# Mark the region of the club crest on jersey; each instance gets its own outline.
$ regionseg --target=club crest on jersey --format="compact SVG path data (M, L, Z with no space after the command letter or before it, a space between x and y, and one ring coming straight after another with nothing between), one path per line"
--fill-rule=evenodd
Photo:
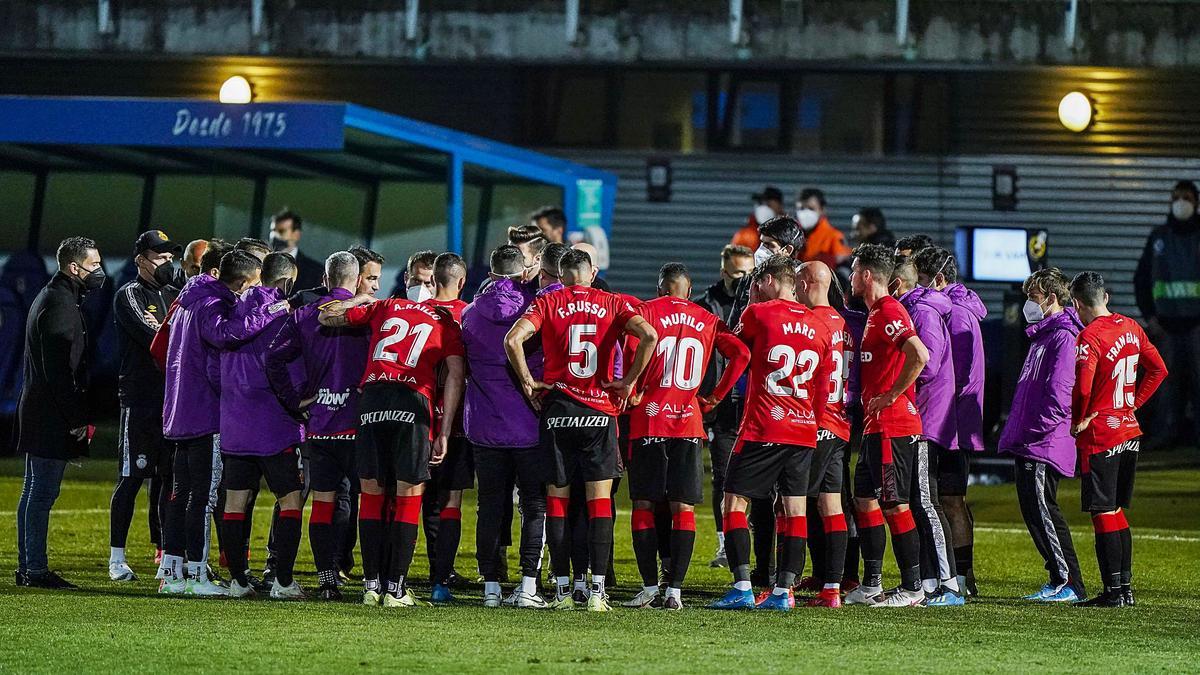
M333 408L344 406L347 402L350 395L349 388L342 392L334 392L327 388L321 388L317 395L315 403L325 406Z
M415 423L415 413L409 411L397 410L386 410L384 411L377 411L360 414L360 425L372 424L382 422L390 422Z

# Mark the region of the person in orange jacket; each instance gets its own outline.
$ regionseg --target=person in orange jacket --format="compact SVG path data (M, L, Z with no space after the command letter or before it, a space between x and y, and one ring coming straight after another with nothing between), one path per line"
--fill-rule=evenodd
M816 188L804 188L800 193L796 204L798 221L805 234L805 243L799 257L802 262L820 261L834 269L850 258L851 251L842 232L830 223L826 214L826 199L823 192Z
M748 247L752 251L758 248L760 242L758 228L762 224L773 218L784 214L783 199L783 194L781 190L773 186L765 186L761 193L756 193L750 196L755 204L754 212L748 217L745 225L736 232L731 240L731 244Z

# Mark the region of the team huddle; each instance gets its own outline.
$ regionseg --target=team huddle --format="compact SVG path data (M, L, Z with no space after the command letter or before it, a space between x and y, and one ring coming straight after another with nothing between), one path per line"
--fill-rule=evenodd
M433 603L452 602L464 490L478 489L477 558L486 607L610 610L616 485L624 476L633 505L629 520L642 588L625 606L679 610L696 537L696 505L703 503L704 448L716 447L712 419L733 406L733 435L725 456L713 450L714 514L722 547L712 565L729 567L733 586L711 608L791 610L799 590L813 591L809 606L961 606L974 591L970 513L965 504L970 452L982 450L983 356L977 297L958 284L953 254L930 244L899 250L866 243L854 251L846 293L829 265L795 260L805 234L796 221L783 215L761 224L758 251L728 248L722 260L753 257L741 268L723 266L728 312L694 302L691 274L678 262L660 268L657 297L645 301L605 290L587 246L549 241L535 225L510 229L510 241L491 252L489 274L470 303L460 299L469 270L455 253L421 252L408 261L408 295L377 299L383 257L360 246L327 257L322 288L296 289L297 260L256 240L211 241L190 278L170 271L177 249L159 233L136 247L144 274L119 292L147 307L138 338L146 363L122 368L122 476L167 480L154 507L161 516L159 592L184 595L340 600L359 548L365 605L422 606L409 581L419 530L425 529ZM1051 580L1029 599L1109 606L1131 605L1131 539L1123 511L1131 499L1140 432L1135 414L1167 375L1162 360L1138 323L1109 311L1101 275L1085 271L1069 281L1054 269L1037 271L1025 285L1033 342L1017 392L1024 411L1043 386L1067 386L1051 426L1014 412L1000 446L1030 450L1071 445L1083 479L1083 508L1093 514L1103 591L1088 601L1068 533L1041 464L1021 505ZM276 499L265 578L248 571L253 504L263 480ZM306 500L318 588L305 592L293 578ZM118 517L114 493L113 580L135 579L123 553L131 512ZM520 518L520 580L507 596L501 589L512 518ZM211 520L231 579L221 584L208 565ZM882 570L889 531L900 578L885 585ZM554 582L542 597L543 550ZM810 550L813 574L802 578Z

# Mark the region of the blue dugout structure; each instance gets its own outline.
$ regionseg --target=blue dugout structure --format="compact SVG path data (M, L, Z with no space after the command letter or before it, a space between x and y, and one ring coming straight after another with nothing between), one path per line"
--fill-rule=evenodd
M608 237L615 202L616 176L572 162L460 132L349 103L299 102L224 104L204 100L0 97L0 166L33 171L52 170L62 164L133 171L141 174L207 172L215 167L241 175L314 175L360 182L366 185L393 177L446 183L446 249L463 253L464 183L518 179L559 188L570 229ZM372 214L365 215L364 230L369 243L373 231Z

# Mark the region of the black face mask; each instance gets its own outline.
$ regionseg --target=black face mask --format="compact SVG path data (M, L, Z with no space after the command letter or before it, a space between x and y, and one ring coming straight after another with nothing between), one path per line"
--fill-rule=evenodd
M165 262L154 269L152 276L154 283L161 287L169 286L173 286L181 288L184 282L182 270L173 262Z
M102 265L100 265L90 272L81 280L86 291L94 291L103 287L107 277L106 273Z
M285 251L291 248L291 243L289 240L283 239L272 233L270 240L270 244L272 251L277 252Z

